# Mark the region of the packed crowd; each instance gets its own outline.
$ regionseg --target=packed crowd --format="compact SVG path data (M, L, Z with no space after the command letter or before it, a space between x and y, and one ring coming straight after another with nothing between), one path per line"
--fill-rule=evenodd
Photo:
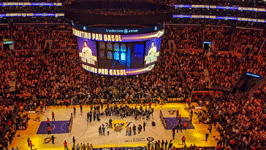
M12 140L15 135L17 130L22 129L26 129L26 124L28 120L28 112L30 109L30 107L34 107L37 105L34 106L34 103L22 103L23 99L20 95L5 93L6 94L2 94L0 103L0 112L1 110L0 117L0 144L0 148L5 148L9 145L8 144L12 142Z
M252 54L249 58L252 63L246 62L241 65L239 60L229 54L212 53L209 57L202 58L202 53L184 53L170 55L173 50L168 50L162 51L161 58L170 58L168 62L159 62L154 71L157 72L163 71L167 73L166 77L170 84L166 84L170 87L165 87L164 83L166 79L162 75L158 78L157 74L152 74L152 79L144 77L140 78L133 89L128 89L127 85L131 82L132 79L120 79L114 83L104 79L91 80L97 83L91 83L92 88L97 88L99 84L105 85L108 84L119 84L123 85L115 93L119 95L123 98L132 96L144 91L148 96L151 91L147 91L147 85L154 87L152 93L155 92L155 95L166 93L172 97L178 96L180 94L174 94L175 88L184 87L190 89L186 91L205 89L203 69L208 69L212 81L211 85L232 88L244 69L249 71L247 72L257 73L264 76L265 72L263 68L265 64L259 62L265 59L262 57L253 57ZM212 41L216 50L226 50L232 47L232 49L238 49L236 42L232 42L231 47L228 38L234 37L234 40L239 41L244 44L253 44L257 49L252 49L253 54L257 54L257 50L263 42L263 33L260 29L255 31L248 29L236 29L242 33L245 37L246 33L252 33L249 42L243 42L245 38L243 37L234 36L234 34L228 34L233 30L229 27L219 27L207 26L202 30L202 26L192 26L188 27L178 26L173 27L171 26L166 28L166 39L175 39L176 49L201 49L203 38ZM23 26L17 25L14 30L13 37L15 41L15 49L35 49L37 50L45 48L46 39L52 39L51 48L54 49L67 49L76 47L76 38L74 38L69 27L65 25L43 26ZM178 70L183 70L185 74L175 77L174 72L168 71L167 67L171 65ZM0 35L6 38L11 37L7 26L5 26ZM169 48L168 40L164 39L163 38L162 47ZM109 89L99 89L100 93L106 93L101 95L107 95ZM2 79L7 76L11 76L9 72L4 73ZM8 87L9 81L2 85L4 87ZM180 62L174 62L180 56ZM182 81L181 83L171 82L169 81ZM120 92L127 88L125 94ZM162 90L154 90L159 86ZM143 84L138 84L141 80ZM240 51L235 50L236 53ZM236 72L233 70L240 70ZM218 78L222 80L217 80Z
M76 39L73 35L71 31L71 28L65 24L61 24L63 25L56 25L46 26L48 25L40 26L29 26L31 25L26 26L18 25L13 28L15 28L12 36L15 41L15 49L19 50L22 49L42 49L46 48L45 43L47 46L47 40L53 40L50 44L51 47L52 45L52 49L64 49L73 48L76 44Z
M68 21L63 17L8 17L10 18L3 17L5 18L0 18L0 22L3 23L31 23L31 22L38 23L65 23Z
M266 42L266 36L264 40L265 41L264 44L260 52L259 51L260 56L266 57L266 46L265 42Z
M171 31L169 31L170 35L170 39L174 39L175 40L176 48L179 49L198 49L202 48L202 43L203 39L202 34L202 27L197 25L193 26L174 26L170 28L168 28L166 29Z
M230 26L222 27L224 26L219 27L213 26L206 26L203 31L204 36L203 34L205 40L214 42L215 47L214 48L215 51L229 51L230 41L232 35L231 32L231 28Z
M205 29L201 26L178 26L166 28L166 35L162 42L162 50L160 55L160 59L153 70L138 77L118 78L101 77L87 72L82 69L78 61L78 52L69 50L52 51L45 55L42 50L45 46L45 39L52 39L52 49L62 49L73 48L71 44L75 45L76 40L69 31L68 26L46 26L42 27L36 26L14 26L13 33L10 33L9 26L3 26L0 31L0 37L5 38L13 37L15 41L15 49L25 49L13 52L7 51L0 52L0 80L1 84L0 89L1 93L6 92L10 88L11 76L11 71L16 72L16 88L17 90L15 94L4 94L1 101L2 105L1 112L2 118L6 118L12 120L13 124L15 119L11 112L13 112L11 106L16 106L16 102L24 101L23 110L28 110L36 108L40 101L44 101L49 105L67 103L81 92L87 94L86 101L93 101L101 98L108 99L126 99L129 101L135 98L174 97L182 97L194 90L201 90L205 89L206 85L204 78L204 69L208 69L212 86L219 86L228 88L232 88L244 70L264 76L266 75L265 68L266 62L265 57L260 56L248 55L243 63L236 57L229 54L212 53L208 56L204 56L202 52L187 52L177 51L170 48L168 43L168 39L174 39L177 49L198 49L202 48L203 37L217 41L215 43L228 42L227 37L233 36L240 44L233 42L232 47L236 52L243 52L236 49L243 44L252 44L258 47L262 44L263 38L263 33L261 30L237 29L235 34L229 36L230 28L206 27ZM245 101L241 101L242 97L238 95L231 95L227 97L214 98L215 112L225 119L232 129L236 138L248 147L263 147L264 134L258 132L263 132L263 122L265 118L265 105L263 101L265 98L265 85L257 91L254 99L249 99ZM4 142L10 141L9 135L13 135L18 126L15 126L10 129ZM218 45L218 50L226 50L231 45L226 44L224 45ZM31 51L27 49L37 49L40 45L39 51ZM2 122L1 131L5 128L4 122ZM246 42L245 34L249 38ZM265 54L265 45L262 54Z
M201 60L207 59L202 57L205 57L198 52L194 52L194 51L191 52L187 51L189 52L179 53L179 58L178 58L181 70L185 76L186 81L189 91L196 91L204 89L206 87L206 83L204 75L204 61Z
M10 38L11 34L10 33L10 29L8 25L0 25L0 39L2 42L2 39Z
M251 149L262 150L266 148L265 141L266 140L265 133L265 121L266 117L265 112L266 107L265 102L265 85L256 92L255 97L248 98L244 95L238 93L234 94L231 94L227 96L219 96L212 99L211 105L213 105L212 110L214 113L218 115L217 119L221 124L226 123L226 127L231 133L230 146L234 149ZM226 135L220 139L222 139L222 143L224 143L226 138Z
M241 67L242 67L243 69L244 67L247 72L251 72L252 73L262 75L260 76L265 77L266 75L266 69L265 71L266 65L266 57L262 57L261 55L259 56L248 55L246 58L246 60Z
M233 56L229 53L230 54L226 54L212 53L208 58L205 64L206 64L207 68L208 68L211 84L211 86L216 86L229 88L233 88L234 85L240 76L241 75L241 71L235 71L238 70L240 63L239 59L235 56Z
M263 34L263 30L257 30L247 29L249 30L241 29L237 29L233 31L233 35L234 37L231 45L233 50L238 53L242 53L246 46L247 45L253 45L253 49L259 49L264 39L265 38Z

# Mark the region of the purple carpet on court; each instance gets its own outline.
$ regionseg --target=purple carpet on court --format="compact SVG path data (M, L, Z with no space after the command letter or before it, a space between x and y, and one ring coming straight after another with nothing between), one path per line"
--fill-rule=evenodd
M69 133L68 127L69 121L50 121L51 133L52 134L58 134L65 133ZM46 121L42 121L40 124L39 128L38 129L37 134L48 134L47 129L47 123Z
M177 122L179 119L175 117L170 117L172 118L165 118L166 124L166 130L172 130L173 128L177 123ZM191 123L189 119L190 118L185 117L183 118L182 116L181 121L182 125L184 122L187 122L187 129L195 129L193 125Z

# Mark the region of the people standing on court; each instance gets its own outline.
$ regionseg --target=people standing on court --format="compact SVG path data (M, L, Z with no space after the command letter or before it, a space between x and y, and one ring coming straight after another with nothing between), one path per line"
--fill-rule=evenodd
M77 143L76 150L79 150L80 149L79 144L78 145Z
M150 144L151 146L150 141L148 141L147 146L148 150L150 150Z
M53 145L54 143L54 139L55 139L53 135L52 135L51 139Z
M93 119L95 122L96 116L96 112L94 110L93 115Z
M94 110L93 109L93 105L91 103L90 107L90 111Z
M105 127L103 125L102 130L102 135L105 136Z
M50 126L50 123L49 125L50 121L48 117L47 118L47 126Z
M52 112L52 120L55 121L55 114L56 113Z
M74 135L73 137L73 148L75 145L75 140L76 142Z
M80 105L80 112L82 115L82 105Z
M143 125L143 131L145 131L146 124L144 120Z
M181 119L182 119L181 115L179 115L179 124L181 124Z
M87 116L87 122L88 122L90 117L90 113L88 111Z
M136 135L136 127L134 123L133 126L133 135Z
M192 124L193 114L193 110L191 110L190 113L190 121Z
M106 126L107 136L109 136L110 129L107 127Z
M73 109L74 112L74 116L76 116L76 110L75 105Z
M187 127L187 122L184 122L183 125L185 131Z
M173 145L172 140L170 140L168 148L169 149L171 150Z
M176 118L178 118L179 114L179 110L176 110Z
M181 124L179 124L179 128L182 134L183 125Z
M207 142L209 135L209 133L206 133L206 142Z
M31 140L30 139L29 145L31 149L32 150L33 145Z
M184 136L182 136L182 146L184 144L185 146L185 143L186 137Z
M51 134L51 127L49 125L47 128L48 134Z
M155 149L154 148L154 141L152 141L151 144L151 150Z
M68 150L67 143L66 141L63 142L64 148L64 150Z
M110 117L109 122L109 127L112 128L112 119Z
M90 123L92 120L92 114L91 110L89 114L90 116Z
M161 143L161 148L163 149L165 143L163 139Z
M99 135L102 135L102 129L100 125L99 130Z
M167 150L168 142L166 139L165 146L165 150Z
M173 140L175 137L175 130L174 129L176 128L173 128L173 134L172 132L173 136Z
M27 139L28 147L30 147L30 140L31 142L30 138Z
M139 123L138 129L138 133L139 135L142 129L142 127Z
M126 130L126 135L124 136L129 136L129 128L131 127L127 127Z

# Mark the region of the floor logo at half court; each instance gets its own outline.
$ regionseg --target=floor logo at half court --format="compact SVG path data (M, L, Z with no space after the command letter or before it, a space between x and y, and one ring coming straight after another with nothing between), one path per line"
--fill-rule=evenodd
M123 130L124 129L131 124L131 122L127 122L123 120L112 120L112 125L111 127L107 121L105 124L106 125L103 124L105 127L109 127L111 129L115 130L116 125L117 126L121 126L119 127Z
M177 110L170 110L168 111L170 115L174 115L176 111Z

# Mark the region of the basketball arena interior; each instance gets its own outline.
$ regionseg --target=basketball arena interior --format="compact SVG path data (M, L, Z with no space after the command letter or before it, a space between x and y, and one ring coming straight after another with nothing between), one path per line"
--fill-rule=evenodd
M1 0L0 5L0 150L266 150L266 33L266 0L117 0Z

